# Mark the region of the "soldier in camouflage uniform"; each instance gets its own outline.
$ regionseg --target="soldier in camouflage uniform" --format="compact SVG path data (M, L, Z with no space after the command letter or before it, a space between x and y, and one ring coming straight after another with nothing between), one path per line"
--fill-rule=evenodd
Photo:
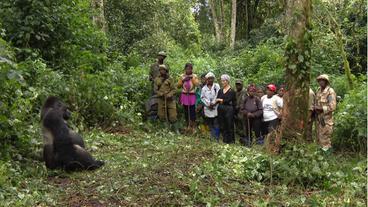
M168 70L165 65L160 65L159 68L160 74L154 81L154 91L157 95L159 99L158 102L158 115L160 119L160 120L172 123L174 123L177 121L177 117L176 104L174 97L176 90L176 84L173 79L169 76L168 71Z
M241 107L243 106L245 99L247 96L247 91L244 89L242 80L236 80L235 84L236 86L236 98L237 102L236 107L235 126L235 130L238 135L242 138L245 136L244 131L244 117L241 111Z
M164 61L167 56L165 52L161 51L160 53L159 51L157 58L157 62L151 65L149 75L149 79L152 83L152 87L153 87L155 79L160 75L159 66L161 65L165 65L168 71L169 69L168 65L164 64Z
M330 151L331 145L331 137L333 130L333 112L336 108L336 94L334 90L330 87L329 76L324 74L317 77L317 80L320 86L316 94L315 104L314 109L317 115L317 138L318 142L322 148L323 151Z

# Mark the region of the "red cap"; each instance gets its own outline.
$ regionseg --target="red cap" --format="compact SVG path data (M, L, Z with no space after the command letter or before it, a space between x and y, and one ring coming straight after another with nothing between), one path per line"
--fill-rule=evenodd
M271 91L276 92L276 90L277 90L275 85L274 84L270 84L266 87Z
M247 90L250 92L256 92L257 90L255 86L251 84L251 85L248 86Z

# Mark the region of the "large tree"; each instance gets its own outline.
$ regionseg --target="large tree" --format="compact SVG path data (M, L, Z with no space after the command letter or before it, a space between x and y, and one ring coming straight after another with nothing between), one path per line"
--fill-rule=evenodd
M275 146L277 151L281 139L294 140L302 140L305 135L308 112L308 98L310 79L310 75L311 39L310 31L311 27L310 21L311 9L311 0L288 0L286 6L287 40L287 44L285 54L286 63L285 76L288 91L285 96L284 101L283 116L281 126L279 131L276 135Z
M224 37L223 27L224 27L223 7L223 1L221 1L220 8L220 15L218 15L217 10L217 5L215 0L209 0L209 6L210 6L213 23L215 30L215 37L217 42L220 43L223 41Z
M230 42L230 46L233 50L235 44L236 30L236 21L237 17L236 16L237 0L232 0L232 7L231 24L231 29Z

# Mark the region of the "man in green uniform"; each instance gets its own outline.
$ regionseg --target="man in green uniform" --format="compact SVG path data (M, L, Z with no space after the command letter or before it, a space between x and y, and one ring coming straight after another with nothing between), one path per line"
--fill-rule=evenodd
M164 61L166 57L166 53L162 51L160 53L159 51L157 58L157 62L151 65L149 73L149 80L151 83L151 91L152 95L147 101L145 105L146 105L146 116L148 120L156 120L157 118L158 97L156 95L154 89L154 81L160 74L159 69L159 65L164 64ZM169 68L167 67L169 66L165 65L167 69Z
M241 138L244 137L244 117L241 112L240 110L242 106L247 95L247 93L243 86L243 81L241 80L236 80L235 85L236 83L236 99L237 103L236 105L235 126L236 132Z
M172 78L169 75L167 67L164 65L159 65L159 72L160 72L159 76L155 78L154 83L154 91L158 98L158 115L160 120L172 123L176 127L174 123L177 121L177 114L175 98L174 98L176 90L176 84Z
M165 58L167 57L165 52L164 51L160 51L158 54L157 58L157 62L151 65L149 75L149 80L153 83L157 76L158 77L160 75L159 68L160 65L165 65L168 71L169 69L169 67L165 64L164 63Z
M336 108L336 94L334 90L330 87L330 83L328 75L324 74L317 77L317 80L320 86L316 94L315 104L314 109L317 114L317 137L318 142L322 148L323 151L330 151L331 145L331 137L333 130L333 112Z

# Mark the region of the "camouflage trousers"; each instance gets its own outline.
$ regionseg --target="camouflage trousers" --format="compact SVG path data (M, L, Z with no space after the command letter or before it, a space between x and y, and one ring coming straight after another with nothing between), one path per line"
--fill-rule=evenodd
M166 119L172 123L177 121L177 115L176 102L173 100L167 100L165 104L165 100L160 98L158 102L158 116L162 121L166 121ZM166 107L165 105L166 103Z
M333 129L333 125L327 124L324 126L317 122L317 140L320 146L326 148L331 148L331 140Z
M245 135L244 129L245 123L244 117L240 113L238 114L237 115L235 119L235 130L236 134L240 136L240 137L244 137Z

